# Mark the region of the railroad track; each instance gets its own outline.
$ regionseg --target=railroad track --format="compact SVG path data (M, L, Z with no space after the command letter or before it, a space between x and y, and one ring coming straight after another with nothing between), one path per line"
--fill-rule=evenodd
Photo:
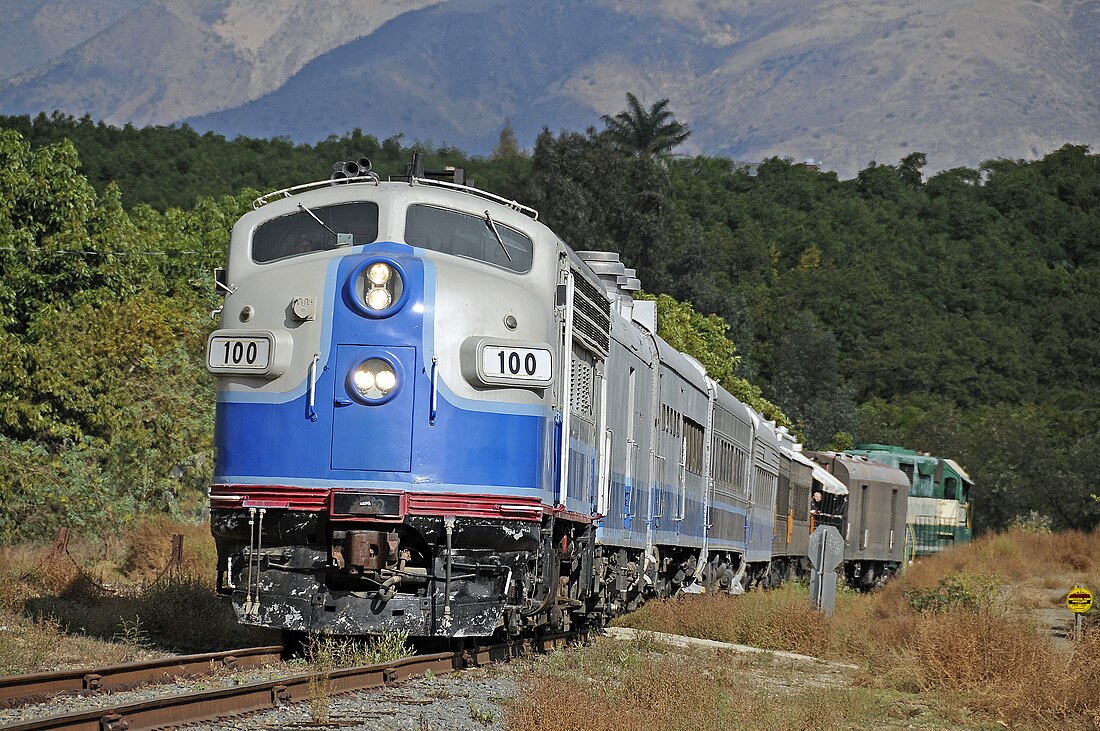
M280 646L264 646L221 652L172 657L110 666L64 671L0 677L0 708L10 708L31 703L41 702L62 694L74 695L99 692L113 692L132 689L145 684L169 681L177 677L209 673L214 668L240 669L275 662L281 658L284 648Z
M375 665L335 670L325 673L310 672L220 689L179 694L85 711L42 717L0 726L0 731L21 731L66 729L80 731L136 731L174 726L258 711L308 699L311 685L324 683L329 694L334 695L383 687L429 672L439 674L511 659L563 646L585 638L587 633L571 632L520 641L480 646L457 651L420 655Z

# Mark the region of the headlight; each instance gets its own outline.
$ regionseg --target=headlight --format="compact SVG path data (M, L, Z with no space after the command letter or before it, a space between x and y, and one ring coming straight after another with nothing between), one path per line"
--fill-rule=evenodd
M376 378L374 373L360 366L353 375L353 382L358 391L364 396L368 396L369 392L376 386Z
M357 366L349 375L350 386L354 394L369 404L383 403L398 386L398 379L393 365L382 358L370 358Z
M383 262L376 262L369 267L368 274L368 278L371 283L375 285L384 285L391 279L393 272L392 268L387 264Z
M396 386L397 380L394 372L386 368L378 372L375 378L375 384L382 392L389 392Z
M366 298L368 306L372 309L381 311L389 307L392 302L392 295L384 288L372 288L368 293Z
M404 302L405 286L400 268L393 262L377 260L363 265L357 270L351 285L358 309L369 316L386 316L397 309Z

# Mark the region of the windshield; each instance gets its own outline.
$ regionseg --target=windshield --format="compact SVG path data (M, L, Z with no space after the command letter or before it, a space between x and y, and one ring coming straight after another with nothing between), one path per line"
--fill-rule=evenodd
M378 230L378 206L372 202L354 202L313 208L301 206L297 212L263 223L254 231L251 250L253 262L265 263L319 251L329 250L341 246L354 246L376 242Z
M409 206L406 222L405 239L409 245L479 261L520 273L531 271L534 245L529 237L487 216L478 216L467 213L420 204Z

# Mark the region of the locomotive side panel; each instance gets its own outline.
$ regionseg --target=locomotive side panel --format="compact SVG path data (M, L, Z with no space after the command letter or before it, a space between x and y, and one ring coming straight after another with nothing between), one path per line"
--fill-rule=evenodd
M607 426L610 452L606 507L598 534L600 541L609 545L642 548L646 546L649 497L646 487L650 480L650 461L648 457L651 448L653 433L652 419L648 417L650 396L655 370L651 352L647 349L638 332L620 318L614 318L609 365L607 375L608 407Z

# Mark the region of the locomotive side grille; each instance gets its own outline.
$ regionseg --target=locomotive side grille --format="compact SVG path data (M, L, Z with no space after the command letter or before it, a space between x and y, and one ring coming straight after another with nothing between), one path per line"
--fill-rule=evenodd
M610 303L605 296L582 275L573 267L574 295L574 337L591 349L601 358L606 358L609 352L610 336Z
M574 357L571 363L571 381L570 404L571 410L575 413L590 417L593 413L593 369L591 365Z

